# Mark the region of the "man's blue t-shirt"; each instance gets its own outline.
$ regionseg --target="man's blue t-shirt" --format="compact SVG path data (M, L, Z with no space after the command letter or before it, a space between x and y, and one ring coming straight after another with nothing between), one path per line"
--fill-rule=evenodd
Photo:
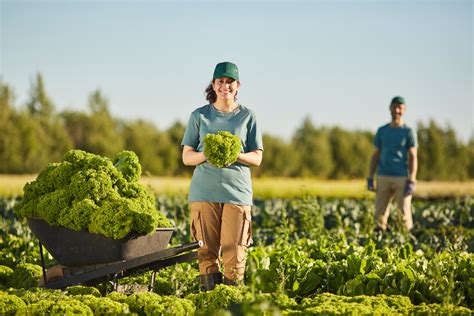
M390 123L383 126L378 129L374 139L374 145L380 150L380 155L378 165L378 175L391 176L408 176L408 150L412 147L417 147L417 140L416 133L410 128L405 125L398 127L391 127Z
M245 106L241 105L233 112L219 112L212 104L208 104L193 111L190 117L181 145L187 145L199 152L204 152L204 137L210 133L216 133L220 131L227 131L239 137L242 144L242 152L249 152L255 150L263 150L263 144L261 132L257 124L255 114ZM251 174L250 167L241 163L237 162L225 168L219 168L212 165L206 161L195 168L191 182L189 197L190 202L202 201L234 204L243 205L253 205Z

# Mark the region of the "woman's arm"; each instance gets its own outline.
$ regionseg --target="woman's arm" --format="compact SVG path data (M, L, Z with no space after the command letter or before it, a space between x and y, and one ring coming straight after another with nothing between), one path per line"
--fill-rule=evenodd
M195 151L195 149L189 146L185 145L183 147L182 154L182 158L184 165L189 166L195 166L200 164L206 161L207 159L204 154L203 152L199 152Z
M238 158L238 162L251 166L253 166L258 167L261 163L263 155L263 151L261 150L255 150L250 152L244 153L240 153Z

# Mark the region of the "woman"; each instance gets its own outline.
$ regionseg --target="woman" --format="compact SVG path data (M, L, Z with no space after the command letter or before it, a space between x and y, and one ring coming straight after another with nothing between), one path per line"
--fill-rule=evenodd
M182 143L182 158L185 165L196 166L191 183L189 197L191 212L191 234L195 240L202 240L204 245L198 252L201 287L205 290L211 290L218 284L236 285L243 281L246 261L245 252L251 241L251 207L253 203L250 166L259 166L262 160L263 148L262 137L253 112L236 101L240 84L237 66L230 62L223 62L216 65L211 83L205 91L208 104L193 111L189 120ZM208 163L204 151L204 138L207 134L227 131L239 137L243 146L236 162L223 168L219 168ZM221 251L224 270L224 279L221 273Z

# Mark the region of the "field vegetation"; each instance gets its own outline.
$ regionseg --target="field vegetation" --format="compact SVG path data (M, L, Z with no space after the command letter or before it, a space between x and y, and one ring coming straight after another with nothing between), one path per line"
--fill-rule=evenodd
M291 198L306 195L324 197L339 197L368 198L373 197L373 193L366 190L366 185L365 180L322 180L307 178L269 177L254 177L253 182L253 188L255 197L259 199L280 198ZM467 181L418 181L415 194L415 198L429 199L438 198L453 198L474 196L474 181L471 180ZM190 182L190 177L164 177L142 176L141 183L149 187L156 195L187 195ZM18 196L22 195L24 185L29 182L35 180L37 175L16 175L0 174L0 196Z
M145 270L119 280L121 291L114 291L109 282L89 286L77 285L61 290L47 290L37 286L42 275L38 242L24 219L12 210L28 198L22 194L25 184L36 179L38 173L52 162L59 162L69 149L79 149L110 158L123 149L135 151L143 168L142 184L152 190L153 206L176 227L170 245L180 245L190 241L187 194L193 169L182 165L180 143L186 126L179 121L163 131L146 120L122 120L111 115L106 97L98 90L90 94L87 112L71 110L57 112L46 90L43 77L38 73L26 104L15 104L14 90L6 83L0 82L0 267L0 315L95 315L115 314L152 315L357 315L364 314L387 315L473 315L474 306L474 138L467 142L460 141L451 126L443 127L433 121L416 123L419 146L419 180L413 201L414 229L405 232L398 213L393 211L389 220L390 230L383 233L373 231L374 195L366 190L365 184L372 147L372 132L314 125L308 117L288 140L264 134L265 155L261 167L253 170L254 202L252 217L253 244L248 250L245 286L235 287L220 285L210 292L199 292L197 262L186 262L157 271L154 290L147 291L153 271ZM46 268L58 264L52 256L45 253ZM70 207L62 207L67 215Z
M277 198L256 200L253 215L253 245L249 250L245 286L236 288L220 285L210 292L199 292L197 262L183 263L161 270L157 274L153 292L144 292L151 279L151 271L146 270L120 280L121 292L116 292L106 283L90 286L75 286L60 290L44 290L36 285L41 276L38 242L23 220L18 220L12 210L18 198L0 198L0 209L2 217L0 252L0 312L7 315L80 313L89 315L109 313L151 315L225 315L229 313L251 315L345 315L368 314L425 315L471 315L474 307L474 199L466 198L414 202L414 230L405 232L395 211L390 218L391 231L381 234L373 231L373 200L363 198L327 198L304 196L290 199ZM158 195L156 201L158 210L166 214L177 229L171 241L172 246L190 241L188 222L189 206L185 196ZM46 263L48 267L56 264L51 255L46 255Z

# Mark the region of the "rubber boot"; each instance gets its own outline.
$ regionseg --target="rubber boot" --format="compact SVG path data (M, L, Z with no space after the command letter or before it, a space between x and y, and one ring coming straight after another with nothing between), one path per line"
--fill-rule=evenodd
M243 280L241 281L240 281L229 279L225 277L224 278L224 284L226 285L233 286L237 286L243 284Z
M205 275L199 275L201 287L201 291L212 291L215 287L217 284L221 284L223 279L223 275L219 272L220 273L216 273Z

